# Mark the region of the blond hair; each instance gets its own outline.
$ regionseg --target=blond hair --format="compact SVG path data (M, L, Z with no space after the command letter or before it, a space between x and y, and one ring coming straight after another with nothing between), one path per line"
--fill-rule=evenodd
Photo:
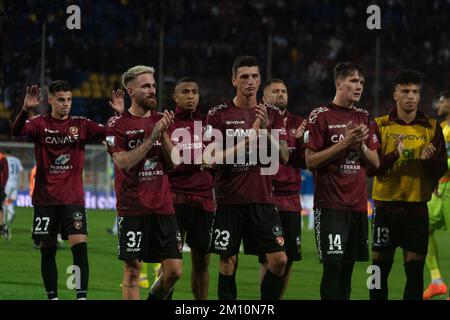
M123 73L122 78L122 82L123 86L127 89L127 84L131 81L135 79L137 77L142 74L154 74L155 72L154 68L152 67L147 66L143 65L138 65L128 69L127 71Z

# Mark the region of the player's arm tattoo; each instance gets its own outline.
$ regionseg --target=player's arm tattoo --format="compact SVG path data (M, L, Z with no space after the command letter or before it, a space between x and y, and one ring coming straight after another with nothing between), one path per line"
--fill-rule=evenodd
M288 141L276 139L267 131L269 130L261 130L260 133L262 134L266 134L268 138L268 147L270 148L272 147L271 151L275 153L276 152L279 154L280 158L280 163L284 165L288 163L289 159L289 152L287 142Z
M159 129L155 127L150 137L144 140L144 142L138 147L132 150L128 151L124 151L113 153L113 160L119 169L123 170L128 171L143 159L151 148L152 148L159 137L161 133Z
M279 149L280 159L280 163L285 164L287 164L289 160L289 152L287 142L288 141L282 140L279 143L280 151Z

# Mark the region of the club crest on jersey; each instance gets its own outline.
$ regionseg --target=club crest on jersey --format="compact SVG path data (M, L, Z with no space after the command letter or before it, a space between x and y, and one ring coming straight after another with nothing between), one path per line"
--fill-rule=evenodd
M115 136L107 136L106 139L105 139L108 146L113 147L115 146Z
M78 132L78 128L74 126L71 126L69 129L69 131L72 135L76 135Z
M305 144L309 143L309 130L306 130L304 134L304 142Z

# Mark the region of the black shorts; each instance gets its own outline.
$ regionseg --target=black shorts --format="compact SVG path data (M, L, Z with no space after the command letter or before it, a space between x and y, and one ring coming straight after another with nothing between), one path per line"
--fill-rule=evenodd
M175 214L171 215L152 215L126 216L118 217L118 256L120 260L132 261L137 259L146 262L159 262L166 259L181 259L183 246Z
M5 188L0 188L0 204L4 204L3 203L5 200L7 196L5 192Z
M290 261L300 261L302 256L301 255L301 216L300 212L280 212L280 217L282 224L283 231L284 235L286 248L286 252L287 256ZM267 262L266 255L259 255L259 263L263 264Z
M429 224L427 203L423 202L408 203L404 202L388 203L384 202L375 204L373 212L372 229L372 249L377 252L392 251L399 247L406 251L422 255L426 255L428 250Z
M368 261L368 218L366 212L345 211L333 209L314 209L314 216L316 243L320 261L325 262L329 260L338 260L351 262L358 261Z
M198 207L193 207L181 204L176 204L174 207L176 211L176 215L180 232L183 240L186 234L186 243L193 249L195 249L201 252L208 253L212 237L212 229L215 212L205 211Z
M227 256L232 256L239 253L240 244L242 238L244 245L244 253L257 255L276 252L285 251L285 243L282 225L279 215L273 204L244 204L242 205L220 205L216 213L213 229L213 237L210 251L219 254Z
M63 205L59 206L35 206L34 211L33 226L32 239L41 241L51 239L56 239L58 234L61 233L61 238L67 241L68 235L79 234L87 234L87 215L84 206L70 205Z

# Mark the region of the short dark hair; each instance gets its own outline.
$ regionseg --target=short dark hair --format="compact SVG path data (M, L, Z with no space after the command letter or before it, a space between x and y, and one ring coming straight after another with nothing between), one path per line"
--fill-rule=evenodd
M415 70L409 69L406 69L402 70L397 74L395 78L394 87L399 84L403 85L414 84L421 86L422 84L423 77L421 73Z
M439 97L444 97L445 99L449 99L450 97L450 89L448 89L439 93Z
M182 83L186 83L190 82L197 83L198 85L198 81L192 77L188 76L184 76L186 77L183 77L177 80L175 84L175 87Z
M352 75L356 70L364 79L366 76L366 72L364 68L359 64L351 62L340 62L335 66L333 74L334 76L334 81L344 78L345 79L346 77Z
M272 84L277 83L281 83L285 85L287 87L286 83L281 79L277 78L273 78L265 82L264 86L264 90L265 89Z
M55 80L50 84L48 89L50 94L53 94L60 91L72 91L70 83L64 80Z
M237 57L233 64L232 69L232 74L234 77L237 73L238 68L243 67L252 67L254 66L259 67L259 64L257 59L253 56L240 56L238 57Z

